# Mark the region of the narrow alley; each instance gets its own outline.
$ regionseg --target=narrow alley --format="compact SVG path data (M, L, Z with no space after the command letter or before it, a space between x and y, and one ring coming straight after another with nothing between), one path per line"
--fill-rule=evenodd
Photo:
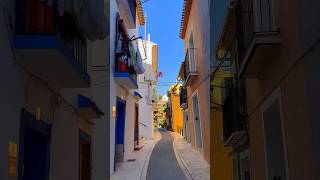
M174 149L173 148L173 141L174 139L171 134L164 129L159 129L160 132L162 137L160 141L156 144L153 150L149 163L147 174L147 180L157 180L168 179L181 180L185 180L186 178L176 158Z
M320 0L104 0L0 0L0 124L0 180L299 180L320 180L320 22Z

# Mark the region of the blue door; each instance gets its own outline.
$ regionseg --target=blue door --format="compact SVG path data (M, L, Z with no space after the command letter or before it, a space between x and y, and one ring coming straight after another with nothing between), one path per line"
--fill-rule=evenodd
M116 168L116 166L118 162L122 162L123 161L124 145L125 126L125 115L126 103L125 101L120 99L121 98L117 98L117 110L116 123L116 127L115 134L116 132L115 141L115 150L114 171Z
M20 137L19 156L20 154L19 163L19 180L49 180L49 172L50 150L50 137L51 127L43 121L35 119L33 115L23 110L22 114L20 130Z

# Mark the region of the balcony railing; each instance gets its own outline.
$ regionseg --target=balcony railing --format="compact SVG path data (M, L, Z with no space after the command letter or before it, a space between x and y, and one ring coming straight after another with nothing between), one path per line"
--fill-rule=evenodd
M184 109L187 108L187 103L188 105L187 100L187 89L182 87L180 93L180 107Z
M190 73L196 73L196 69L195 54L195 48L189 48L186 53L185 59L186 73L187 77Z
M277 5L275 0L238 0L236 12L237 29L239 63L240 67L244 69L246 65L248 60L254 56L254 53L259 52L256 47L260 45L265 45L263 46L270 45L280 44L281 40L278 25L276 20L277 10Z
M121 51L116 53L115 66L115 77L119 79L119 83L123 86L129 89L136 89L137 87L137 74L134 67L137 63L137 53L133 47L130 42L125 41L121 41Z
M54 0L50 6L48 1L38 0L17 0L16 11L16 19L15 34L18 35L58 35L61 39L63 43L65 48L71 52L78 64L80 64L84 72L88 71L87 70L87 46L86 41L81 34L71 14L65 13L63 17L59 17L56 5L58 1Z
M235 87L230 90L228 95L224 102L223 111L223 125L224 135L225 145L228 146L235 146L244 141L246 136L247 126L247 122L246 101L246 97L245 92L244 83L239 83L239 85Z
M196 67L195 50L195 48L189 48L186 53L185 58L185 59L182 64L180 68L179 77L180 78L179 80L184 82L184 86L185 85L190 81L194 78L193 77L198 75Z

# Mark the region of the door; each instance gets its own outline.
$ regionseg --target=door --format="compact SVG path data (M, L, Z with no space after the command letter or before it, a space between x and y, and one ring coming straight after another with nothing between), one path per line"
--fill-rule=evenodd
M283 133L281 113L280 104L280 100L276 99L267 107L263 113L264 139L265 137L265 152L267 167L268 180L287 180L286 173L286 159L285 154Z
M91 178L91 137L87 134L84 132L80 130L79 145L79 179L82 180L90 180Z
M196 145L197 148L202 148L202 143L201 126L200 116L199 107L198 99L198 95L197 93L192 97L193 109L194 123L195 127Z
M22 115L20 133L20 145L19 154L20 158L19 165L19 179L26 180L49 180L49 172L50 150L50 138L51 128L48 124L41 120L36 120L33 115L23 110Z
M117 109L116 126L115 149L115 169L116 169L119 162L123 162L124 160L124 139L125 121L125 113L126 103L125 101L120 99L121 98L117 98Z
M187 108L184 112L184 121L185 119L184 124L184 135L187 142L190 143L190 132L189 119L188 110Z
M246 150L240 153L240 179L243 180L250 180L250 155L249 150Z
M138 119L139 115L139 107L136 103L135 108L135 119L134 134L134 150L139 150L139 117Z

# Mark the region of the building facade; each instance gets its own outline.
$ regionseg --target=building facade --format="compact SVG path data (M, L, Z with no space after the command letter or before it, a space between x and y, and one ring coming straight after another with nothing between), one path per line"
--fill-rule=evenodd
M139 48L140 53L143 60L143 65L145 70L145 74L139 75L138 79L139 83L139 92L143 98L139 102L139 134L140 138L152 139L153 135L153 113L154 109L153 108L153 104L155 101L155 90L157 81L156 76L157 69L158 65L158 45L150 40L150 36L148 36L148 39L141 42Z
M141 2L134 0L110 0L110 107L110 161L110 174L117 170L121 162L126 161L130 153L132 153L135 149L135 144L139 138L137 135L137 128L139 128L139 99L143 98L138 90L139 88L138 78L139 74L143 74L145 71L139 49L139 43L143 42L139 40L139 26L145 23Z
M184 5L181 26L180 37L184 42L184 47L186 55L184 60L181 66L178 79L183 82L183 86L187 89L188 109L188 115L190 127L190 139L192 147L198 150L203 154L204 158L207 162L210 162L210 87L210 66L207 65L210 64L209 44L210 44L208 37L210 36L209 29L209 6L208 1L190 0L185 0Z
M172 85L169 89L167 93L168 101L168 105L167 107L171 109L170 112L172 112L170 117L169 117L171 120L171 127L173 131L178 133L181 135L183 135L183 113L181 108L180 107L180 94L181 84L177 83L177 84Z
M223 110L224 120L224 134L227 135L226 145L231 145L238 155L233 158L240 163L238 169L234 169L235 179L319 179L319 174L317 170L319 156L317 152L318 146L315 128L320 126L313 119L320 115L314 111L320 105L313 100L319 95L313 90L319 88L315 67L319 67L316 56L319 52L319 35L319 25L311 25L316 22L315 15L319 13L320 4L297 0L288 2L256 0L244 1L239 0L227 4L227 11L222 32L219 37L219 42L216 47L216 57L222 61L230 60L234 74L232 84L231 91L225 101ZM243 13L245 11L250 13Z
M3 101L1 105L2 122L0 143L1 147L0 154L1 163L0 179L91 179L92 175L91 169L93 150L93 141L95 122L100 118L104 118L105 112L94 102L92 84L95 80L92 73L93 60L90 52L93 40L106 38L107 31L102 31L98 34L93 32L84 26L85 19L80 18L84 14L89 14L93 17L87 25L99 28L98 23L108 29L108 24L101 23L96 14L102 12L102 20L104 16L104 3L95 5L96 12L90 12L85 7L89 4L79 4L77 12L74 6L62 8L59 3L47 3L40 1L16 0L18 1L1 1L0 20L1 27L0 34L1 71L3 75L0 82L9 82L1 86L1 97Z

